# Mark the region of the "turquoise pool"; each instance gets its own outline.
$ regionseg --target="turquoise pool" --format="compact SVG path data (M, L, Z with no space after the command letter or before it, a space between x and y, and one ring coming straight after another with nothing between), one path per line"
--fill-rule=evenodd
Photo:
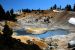
M22 29L18 30L16 30L17 34L17 36L22 36L20 35L26 36L24 35L35 36L41 38L51 37L57 35L65 35L69 34L69 31L68 30L60 29L53 30L49 30L41 34L36 34L38 35L34 34L28 33L24 30Z

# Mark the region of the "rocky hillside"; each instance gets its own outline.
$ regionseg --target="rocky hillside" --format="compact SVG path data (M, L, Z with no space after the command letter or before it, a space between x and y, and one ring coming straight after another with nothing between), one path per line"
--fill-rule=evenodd
M8 24L10 27L14 27L16 29L20 29L24 28L28 30L28 32L33 32L38 34L39 32L39 34L42 33L44 32L43 31L54 29L58 29L59 28L68 30L72 32L74 32L75 28L75 26L69 23L68 21L71 17L75 17L75 12L69 11L65 11L63 10L59 11L45 10L41 11L43 12L39 11L41 12L37 11L33 11L30 13L23 12L17 15L17 22L8 22ZM5 22L0 22L1 29L4 24L3 23ZM41 30L42 31L42 32L38 31ZM43 29L41 29L41 28L42 28Z
M29 25L29 27L33 27L36 28L34 27L39 28L41 27L42 28L55 29L59 28L66 29L72 31L74 31L75 30L75 26L69 23L68 21L71 17L75 17L75 12L67 11L62 10L60 11L55 11L45 10L42 12L36 11L29 13L25 13L23 12L19 15L17 17L19 24L23 24L21 25L24 26Z

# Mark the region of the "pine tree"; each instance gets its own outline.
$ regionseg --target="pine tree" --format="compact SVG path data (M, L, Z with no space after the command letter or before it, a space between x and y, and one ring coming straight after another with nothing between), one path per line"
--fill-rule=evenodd
M55 4L53 7L53 9L57 9L57 5Z
M75 5L74 3L73 10L74 12L75 10Z
M66 5L65 10L67 11L71 11L72 10L71 5Z
M2 21L5 16L5 12L1 4L0 5L0 21L1 19Z
M10 13L11 12L7 11L4 18L6 20L10 20L11 16L10 18Z
M10 11L10 15L13 15L14 11L12 8Z
M60 11L61 9L61 4L60 6Z
M10 11L10 16L9 20L16 21L16 15L14 14L14 10L12 8Z
M50 11L51 10L54 8L50 7Z
M7 24L7 21L5 21L5 23L3 31L3 36L7 37L11 37L12 33L13 35L13 30L10 28L9 27Z

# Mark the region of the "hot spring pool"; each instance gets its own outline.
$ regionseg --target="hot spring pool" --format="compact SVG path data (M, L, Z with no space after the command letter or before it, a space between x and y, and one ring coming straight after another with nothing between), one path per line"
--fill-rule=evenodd
M60 29L53 30L49 30L41 34L36 34L38 35L34 34L28 33L24 30L23 29L19 30L15 30L17 31L14 31L18 33L15 35L19 36L23 36L21 35L26 36L24 35L35 36L41 38L51 37L57 35L65 35L69 34L69 31L68 30Z

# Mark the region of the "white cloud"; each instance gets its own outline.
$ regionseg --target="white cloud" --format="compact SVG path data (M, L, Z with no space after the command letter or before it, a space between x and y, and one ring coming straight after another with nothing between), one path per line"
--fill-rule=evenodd
M68 22L71 24L75 25L75 17L74 19L73 17L69 19Z

